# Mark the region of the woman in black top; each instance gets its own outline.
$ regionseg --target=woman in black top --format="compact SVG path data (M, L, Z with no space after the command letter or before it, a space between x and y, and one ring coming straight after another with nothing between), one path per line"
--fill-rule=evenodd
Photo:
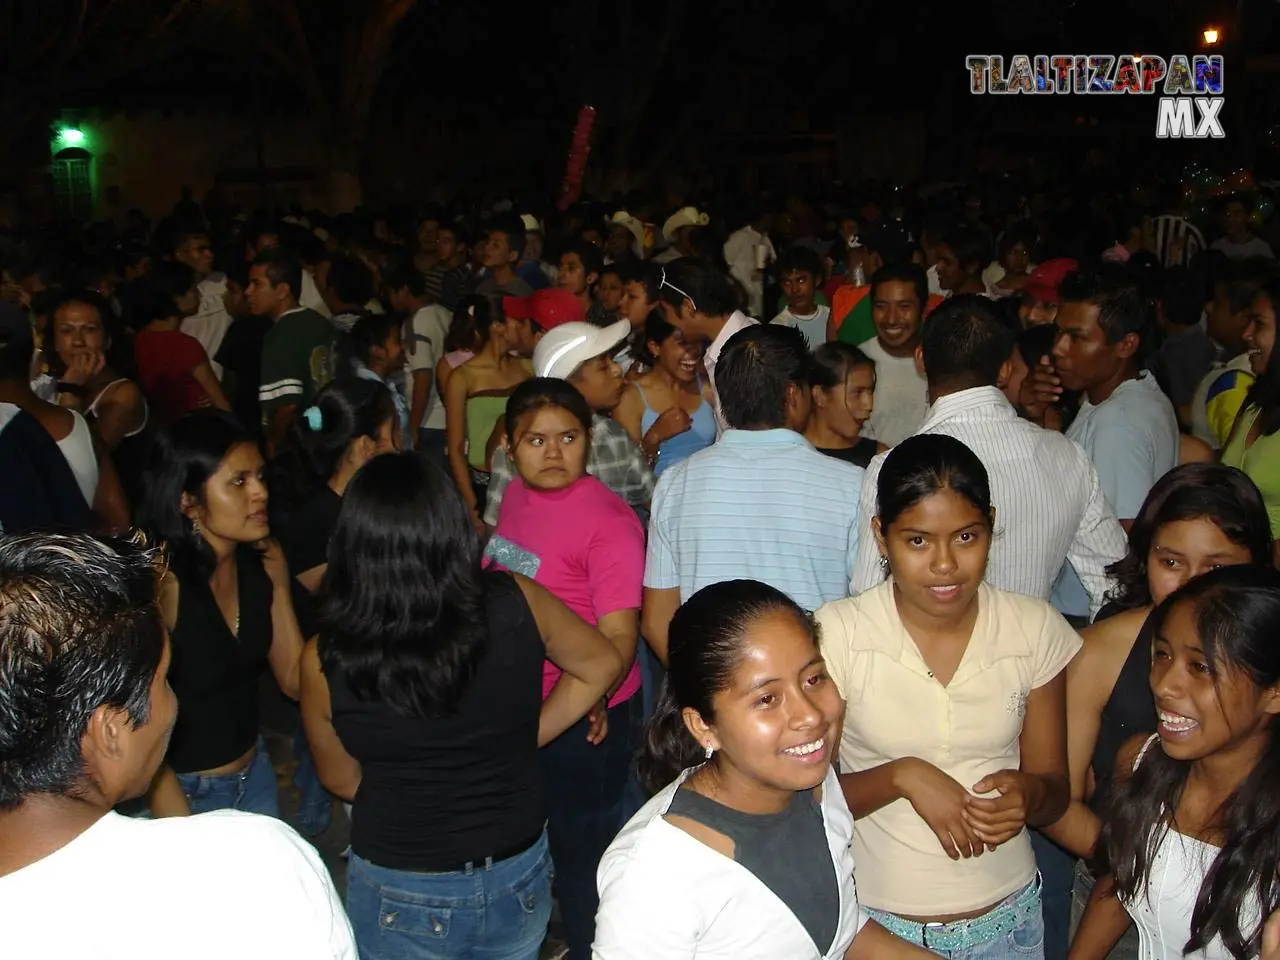
M622 659L604 637L580 620L543 588L522 576L481 570L481 550L466 504L446 475L419 454L377 456L353 480L343 501L320 591L319 639L307 642L302 669L302 716L321 782L336 795L354 803L347 904L362 960L437 956L446 941L450 954L536 959L550 914L550 868L537 750L587 714L622 670ZM548 700L540 699L544 656L566 672Z
M334 381L317 394L314 402L295 419L269 469L272 524L291 570L293 600L303 638L313 637L317 631L315 594L326 568L329 543L347 487L360 468L376 455L398 449L401 441L399 419L390 391L380 383L349 376ZM329 827L333 801L316 776L314 764L300 723L293 742L295 761L293 782L301 797L295 825L307 837L317 837Z
M1070 852L1086 859L1092 857L1101 825L1097 812L1106 800L1119 747L1136 734L1155 730L1156 712L1148 680L1151 662L1151 644L1147 621L1152 609L1188 580L1216 567L1250 563L1271 564L1269 524L1261 496L1252 480L1236 469L1215 464L1196 463L1176 467L1154 485L1131 529L1129 554L1107 569L1118 584L1094 624L1083 631L1085 646L1068 667L1068 757L1073 801L1064 817L1043 831ZM1081 909L1092 881L1078 871L1076 898Z
M866 468L877 453L888 448L869 438L861 438L861 430L873 412L876 374L874 362L858 348L836 341L821 345L812 355L811 378L812 404L810 418L804 435L821 453Z
M139 509L138 524L167 548L170 567L160 602L173 649L170 680L181 705L166 760L175 771L194 812L230 807L273 815L279 813L275 776L258 730L258 679L268 662L283 692L297 698L301 637L293 610L287 568L281 548L270 540L262 455L236 418L219 411L199 411L176 421L159 434L148 473L147 496Z

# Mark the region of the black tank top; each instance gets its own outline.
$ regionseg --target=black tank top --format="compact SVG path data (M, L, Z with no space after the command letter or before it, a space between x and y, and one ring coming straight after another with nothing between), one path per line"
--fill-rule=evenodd
M207 580L180 580L178 618L170 637L172 654L169 680L179 702L178 716L166 760L177 773L190 773L222 766L245 754L255 743L259 733L258 684L272 640L272 583L264 569L260 552L252 545L240 545L236 553L239 600L239 633L233 634L219 608Z
M1122 747L1133 735L1153 731L1156 725L1156 709L1150 685L1152 625L1150 614L1144 622L1103 709L1092 764L1096 787L1088 805L1096 812L1103 808L1111 788L1117 755Z
M351 844L356 855L386 868L426 872L456 870L464 863L519 850L538 837L545 821L537 742L545 645L523 594L510 574L485 573L489 636L487 649L455 715L439 718L411 718L395 712L377 702L357 700L339 669L328 673L334 727L345 749L362 765L362 780L353 804Z

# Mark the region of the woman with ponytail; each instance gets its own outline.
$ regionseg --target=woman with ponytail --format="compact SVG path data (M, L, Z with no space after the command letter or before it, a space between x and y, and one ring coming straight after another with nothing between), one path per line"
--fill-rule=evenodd
M857 903L850 846L854 825L831 763L840 735L845 705L825 670L812 619L782 592L761 582L742 580L717 583L698 591L677 611L671 623L667 681L648 730L641 775L657 794L622 830L602 860L599 872L600 901L593 952L594 960L787 958L794 960L929 957L926 952L897 939L864 915Z
M1280 573L1266 566L1224 566L1191 580L1154 610L1149 682L1159 717L1156 734L1135 736L1120 752L1100 842L1110 873L1096 884L1070 953L1072 960L1103 959L1132 921L1138 927L1141 957L1155 959L1245 960L1260 955L1263 921L1280 903L1280 726L1274 721L1280 710Z

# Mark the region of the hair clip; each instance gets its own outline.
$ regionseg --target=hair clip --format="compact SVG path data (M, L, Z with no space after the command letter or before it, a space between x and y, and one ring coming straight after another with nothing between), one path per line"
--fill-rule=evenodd
M318 432L323 429L323 414L319 407L313 405L308 408L302 413L312 431Z

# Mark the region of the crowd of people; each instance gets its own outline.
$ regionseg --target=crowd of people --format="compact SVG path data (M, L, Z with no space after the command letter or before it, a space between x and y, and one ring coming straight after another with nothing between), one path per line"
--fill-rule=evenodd
M223 956L226 936L204 931L232 917L243 957L537 959L554 924L569 960L680 958L1244 958L1280 955L1280 704L1280 361L1274 354L1280 274L1240 195L1221 201L1221 237L1153 227L1163 201L1143 188L1076 207L1055 197L966 188L931 200L871 188L855 202L761 204L727 216L682 202L665 219L640 197L614 208L576 207L547 224L519 208L254 217L184 202L164 222L18 232L0 265L0 953L21 957ZM301 705L294 748L300 809L288 827L262 729L261 680ZM345 901L311 844L337 817L350 818Z

